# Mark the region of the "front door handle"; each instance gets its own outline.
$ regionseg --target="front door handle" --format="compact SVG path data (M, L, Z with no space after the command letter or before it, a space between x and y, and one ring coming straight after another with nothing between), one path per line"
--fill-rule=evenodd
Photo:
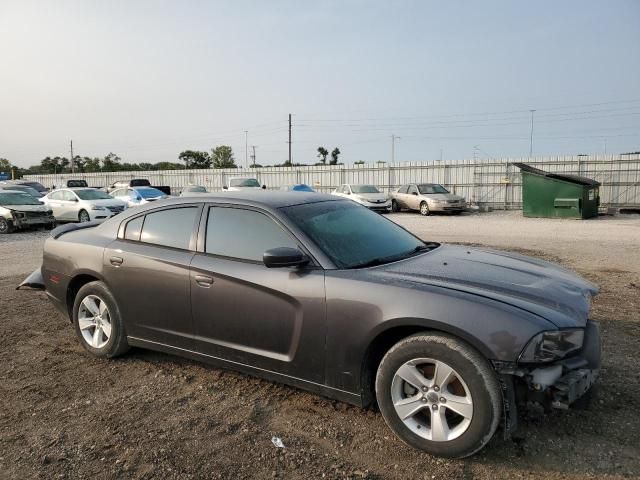
M212 277L204 275L195 275L194 277L197 284L202 287L207 288L208 288L214 283L214 279Z
M110 262L112 265L117 267L122 265L123 263L123 258L114 256L110 258Z

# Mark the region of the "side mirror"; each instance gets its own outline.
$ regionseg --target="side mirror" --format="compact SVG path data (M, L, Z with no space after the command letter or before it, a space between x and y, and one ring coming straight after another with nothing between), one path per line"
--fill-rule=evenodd
M267 268L273 268L301 266L308 264L309 262L309 258L299 250L295 248L282 247L267 250L263 255L263 262Z
M412 192L412 195L418 196L418 192Z
M225 184L222 188L224 189L222 190L228 190L228 186L226 185Z
M267 189L266 184L263 184L261 188L264 189L266 189L266 187Z

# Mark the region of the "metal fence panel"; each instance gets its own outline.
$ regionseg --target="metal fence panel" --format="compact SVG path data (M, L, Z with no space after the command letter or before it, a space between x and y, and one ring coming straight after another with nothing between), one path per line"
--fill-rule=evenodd
M393 164L365 164L349 166L337 165L293 167L272 167L241 169L222 169L108 172L47 175L27 175L25 179L38 181L47 187L61 186L69 179L84 179L92 186L102 187L110 185L116 181L137 178L146 178L154 185L167 185L177 193L185 186L191 184L202 185L213 191L221 190L228 178L235 176L254 176L269 188L276 189L285 184L305 183L322 192L330 192L342 183L373 184L387 192L409 182L440 183L475 204L507 209L521 209L521 177L519 169L513 166L513 162L524 162L549 172L577 174L595 179L602 184L600 191L602 205L616 207L640 207L640 155L631 155L555 156L477 160L410 162Z

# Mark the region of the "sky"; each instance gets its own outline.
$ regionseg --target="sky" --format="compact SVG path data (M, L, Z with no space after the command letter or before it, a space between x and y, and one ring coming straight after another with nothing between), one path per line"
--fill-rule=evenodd
M560 155L638 151L640 147L640 0L582 1L331 1L142 1L89 0L71 1L0 0L0 156L21 167L36 164L46 156L68 156L71 138L75 154L92 157L114 152L129 162L175 161L184 149L208 150L219 144L232 145L238 165L245 164L246 144L256 146L256 161L262 164L283 163L288 157L288 113L292 114L292 161L314 164L318 146L340 149L343 163L391 161L392 135L397 136L394 159L398 162L529 156L533 108L533 155Z

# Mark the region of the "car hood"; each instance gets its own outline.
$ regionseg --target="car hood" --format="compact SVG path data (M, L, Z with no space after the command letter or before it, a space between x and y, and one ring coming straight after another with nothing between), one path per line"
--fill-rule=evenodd
M353 196L358 197L359 197L368 201L385 201L387 200L387 196L383 193L354 193Z
M47 205L40 204L42 205L0 205L0 207L5 209L10 210L21 212L45 212L51 210Z
M598 293L598 287L570 271L552 263L513 253L448 245L443 245L427 253L398 262L372 268L372 274L388 277L384 280L402 281L439 286L479 295L512 305L545 318L560 328L577 327L586 325L590 307L590 297Z

